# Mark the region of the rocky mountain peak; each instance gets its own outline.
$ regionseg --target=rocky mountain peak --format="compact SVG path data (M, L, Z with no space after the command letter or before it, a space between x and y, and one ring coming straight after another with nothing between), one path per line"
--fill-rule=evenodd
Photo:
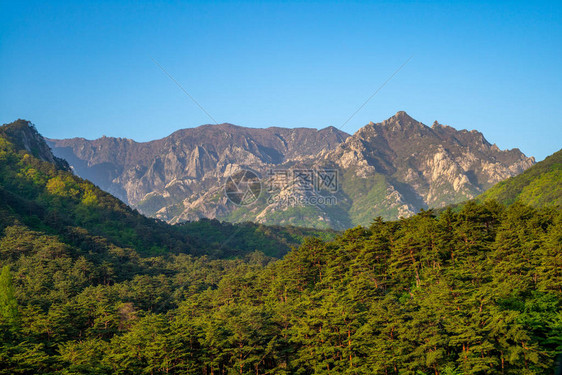
M452 127L440 124L436 121L431 128L412 118L405 112L401 111L388 119L376 124L370 123L359 130L324 158L351 172L359 179L370 179L382 174L394 181L393 186L396 194L402 195L401 202L411 202L406 211L413 213L419 208L440 207L452 202L472 198L489 187L498 182L523 171L534 163L534 158L528 158L517 150L503 151L489 143L479 131L456 130Z
M5 124L0 127L0 132L2 136L8 140L19 150L24 150L41 160L55 164L59 168L65 170L71 170L67 162L54 156L50 148L43 137L38 132L35 126L30 121L19 119L11 124Z
M440 123L436 120L435 120L432 125L431 128L434 129L441 129L457 131L454 128Z
M393 116L377 125L385 129L383 130L398 133L403 133L407 134L410 132L418 133L422 132L426 132L429 128L427 126L411 117L404 111L399 111Z
M418 122L415 120L404 111L398 111L395 115L390 118L389 120L407 121L411 121Z
M534 163L534 159L528 158L517 150L503 151L487 142L480 132L461 130L435 122L431 128L416 120L402 110L380 123L370 122L351 136L331 126L323 129L270 127L266 128L247 128L226 123L179 130L165 138L144 143L128 142L122 139L107 138L90 141L79 139L49 141L56 155L66 157L79 175L89 179L147 215L175 223L204 217L238 221L248 220L271 224L289 224L311 226L330 226L341 229L358 224L368 224L372 218L380 215L387 219L409 216L422 208L439 207L474 197L497 182L522 172ZM292 170L337 170L340 176L336 207L308 206L297 203L290 207L275 203L267 203L267 197L252 207L239 208L229 203L224 193L224 180L241 169L251 169L266 179L269 173L278 170L285 171L290 180ZM289 186L280 193L280 197L289 197L292 193Z

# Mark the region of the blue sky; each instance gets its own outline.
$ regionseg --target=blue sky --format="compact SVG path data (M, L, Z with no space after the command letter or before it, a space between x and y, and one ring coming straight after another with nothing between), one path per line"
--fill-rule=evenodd
M212 2L10 1L0 0L0 122L6 123L22 117L33 122L44 135L52 138L118 136L143 141L163 137L178 129L213 122L151 61L155 59L218 121L253 127L339 127L411 55L409 63L342 129L351 133L370 121L382 121L401 109L430 126L434 120L462 129L476 129L502 148L517 148L539 160L562 148L562 1L537 2L393 2Z

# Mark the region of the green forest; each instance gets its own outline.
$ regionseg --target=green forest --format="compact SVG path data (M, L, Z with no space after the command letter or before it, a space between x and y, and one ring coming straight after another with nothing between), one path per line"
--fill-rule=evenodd
M556 206L535 207L518 202L507 206L494 200L471 201L453 210L423 211L413 217L389 222L375 217L369 227L358 227L339 233L246 224L234 225L209 220L173 226L142 216L92 184L73 175L63 163L44 162L32 144L19 142L17 135L28 131L27 140L38 134L26 124L14 123L0 131L0 374L412 374L554 374L562 352L562 211Z
M510 178L497 184L477 198L481 201L492 199L507 205L517 202L523 202L534 207L541 207L555 205L562 206L562 150L560 150L525 171L521 174Z

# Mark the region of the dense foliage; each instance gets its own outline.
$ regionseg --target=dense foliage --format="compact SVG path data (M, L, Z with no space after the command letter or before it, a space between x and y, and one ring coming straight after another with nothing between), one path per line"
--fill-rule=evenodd
M201 219L197 221L177 224L176 227L180 227L183 232L210 249L225 247L229 249L228 253L241 255L258 250L268 256L279 258L288 253L293 247L297 247L308 237L317 237L326 240L333 240L339 232L329 229L322 230L318 229L290 226L272 226L247 222L236 224L221 222L215 219Z
M392 374L552 374L558 354L562 353L562 213L558 208L535 208L517 203L507 208L492 201L466 204L457 211L446 210L436 217L430 210L400 221L375 220L369 228L356 227L331 240L309 239L278 261L255 249L270 251L275 237L283 246L309 232L293 228L291 234L282 234L281 229L248 225L241 229L211 220L174 227L140 216L94 186L49 163L42 162L0 136L0 374L62 373L67 374ZM233 240L237 246L221 245Z
M0 245L3 268L0 278L3 343L0 358L4 373L157 373L230 374L237 373L470 374L551 374L557 353L562 352L562 213L557 210L538 210L517 204L507 209L490 202L484 205L468 204L458 213L447 211L437 219L429 211L398 222L375 221L370 228L354 228L332 242L311 239L276 263L256 252L242 260L216 260L179 254L144 258L131 251L111 249L101 262L92 257L89 243L75 249L50 236L16 225L5 227Z
M562 149L533 166L521 174L501 182L485 192L479 198L479 200L493 199L508 205L518 201L528 204L534 207L541 207L555 205L562 207Z

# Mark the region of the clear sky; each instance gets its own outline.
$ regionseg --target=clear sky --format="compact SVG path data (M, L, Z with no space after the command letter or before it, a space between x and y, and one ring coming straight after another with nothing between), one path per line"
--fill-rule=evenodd
M163 137L178 129L213 122L152 62L154 58L218 121L253 127L339 127L411 55L409 63L342 129L351 133L370 121L380 122L402 109L429 126L436 120L459 129L477 129L501 148L518 148L540 160L562 147L562 1L486 2L293 2L287 3L273 2L97 1L0 1L0 122L7 123L19 118L31 120L42 134L51 138L118 136L144 141Z

